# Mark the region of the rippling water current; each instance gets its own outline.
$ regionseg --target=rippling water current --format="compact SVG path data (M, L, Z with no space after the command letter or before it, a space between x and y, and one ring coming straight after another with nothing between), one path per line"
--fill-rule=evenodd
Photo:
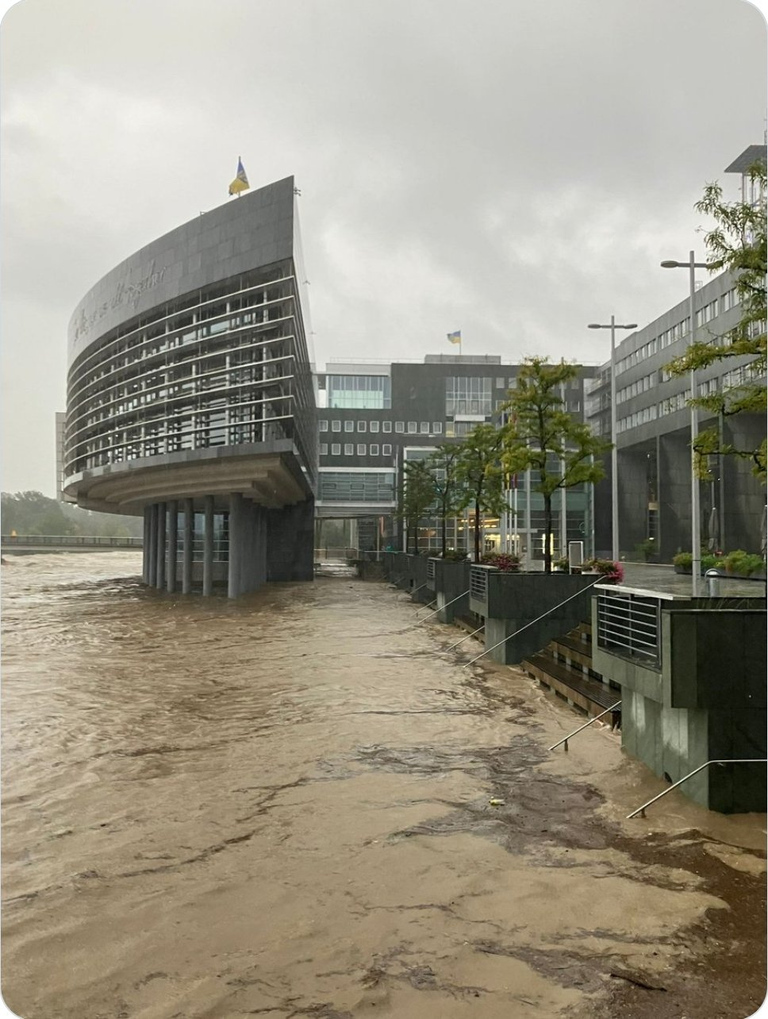
M133 553L12 557L3 568L4 638L3 703L3 994L8 1007L30 1019L71 1019L281 1016L551 1016L580 1004L586 991L600 988L585 970L569 981L549 975L540 953L572 944L594 927L607 945L627 941L627 912L643 902L639 923L649 960L653 940L723 904L700 890L695 877L657 886L639 883L631 859L609 848L598 827L572 828L591 808L591 793L533 767L545 757L528 697L505 698L447 649L457 631L413 626L415 608L386 586L337 577L303 585L271 585L242 600L183 598L144 590L136 578L141 563ZM518 781L514 803L491 802ZM597 903L584 875L603 878Z

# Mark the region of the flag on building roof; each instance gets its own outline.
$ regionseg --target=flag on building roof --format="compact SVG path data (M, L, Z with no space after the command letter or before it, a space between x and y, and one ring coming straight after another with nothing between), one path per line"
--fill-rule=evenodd
M236 177L229 186L229 196L242 193L241 192L250 188L249 182L240 157L239 157Z
M458 331L447 334L448 341L453 344L461 344L461 331Z

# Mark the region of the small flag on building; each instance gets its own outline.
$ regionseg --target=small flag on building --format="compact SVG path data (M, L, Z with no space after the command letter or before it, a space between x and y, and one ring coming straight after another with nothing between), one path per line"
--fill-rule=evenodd
M238 195L245 190L250 188L249 182L240 157L239 156L238 162L237 175L233 182L229 185L229 195Z
M461 345L461 331L458 331L447 334L448 341L453 344L457 344Z

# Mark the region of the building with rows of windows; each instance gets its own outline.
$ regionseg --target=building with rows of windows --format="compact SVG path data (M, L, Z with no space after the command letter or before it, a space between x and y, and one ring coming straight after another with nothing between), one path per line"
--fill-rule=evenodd
M500 356L427 355L422 362L330 362L317 379L322 404L319 410L319 481L317 511L319 519L354 519L357 523L357 542L364 550L402 545L402 530L395 513L404 467L409 460L425 458L441 443L465 437L477 424L498 421L500 409L515 384L519 365L502 362ZM508 493L509 511L500 518L485 520L484 537L486 548L505 548L543 559L544 543L544 510L542 497L528 488L523 474L514 490ZM569 540L583 540L587 549L592 550L592 486L575 486L555 507L555 546L560 549ZM596 369L584 367L564 395L567 409L581 420L583 416L585 382ZM450 547L471 549L474 540L469 513L449 522L447 536ZM426 521L419 535L420 548L439 547L437 521Z
M81 301L70 321L66 425L63 436L62 488L66 497L89 509L144 515L144 580L151 585L189 591L198 584L207 595L215 584L225 584L231 597L253 589L268 579L311 579L317 448L316 403L307 344L307 309L293 178L288 177L204 214L143 247L100 280Z

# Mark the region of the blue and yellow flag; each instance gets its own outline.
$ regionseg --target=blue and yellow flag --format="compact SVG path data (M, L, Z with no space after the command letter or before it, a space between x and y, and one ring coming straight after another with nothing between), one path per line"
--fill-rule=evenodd
M461 331L458 331L447 334L447 338L450 343L455 344L461 344Z
M240 157L239 156L238 162L237 175L234 181L229 186L229 195L238 195L245 190L250 188L249 182Z

